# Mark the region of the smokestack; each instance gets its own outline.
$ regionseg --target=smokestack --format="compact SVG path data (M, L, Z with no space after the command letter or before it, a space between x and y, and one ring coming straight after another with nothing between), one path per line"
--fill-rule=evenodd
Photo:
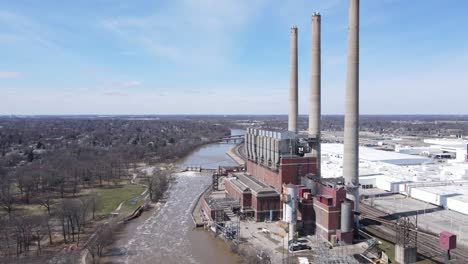
M314 13L312 17L311 56L311 76L310 87L309 110L309 137L317 140L316 150L317 152L317 175L321 175L320 168L321 170L321 153L320 149L321 119L321 15L318 13Z
M348 43L347 60L347 72L346 95L345 114L344 137L344 151L343 172L348 193L350 197L354 202L354 211L359 212L359 193L358 195L359 187L359 0L350 0L349 13ZM357 222L357 218L354 220Z
M291 27L290 40L290 80L289 103L288 129L288 130L293 132L297 132L298 103L298 30L296 26Z

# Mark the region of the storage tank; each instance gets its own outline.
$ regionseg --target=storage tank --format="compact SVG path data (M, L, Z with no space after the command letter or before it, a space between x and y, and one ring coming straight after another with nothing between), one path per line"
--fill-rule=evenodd
M286 212L284 221L289 223L293 220L297 220L297 213L293 206L295 206L294 201L298 202L297 201L298 197L298 186L296 185L288 184L290 185L286 185L287 200L285 202Z
M290 185L286 185L287 199L285 204L286 210L286 217L284 220L289 223L289 231L290 237L294 242L296 239L296 233L297 213L298 191L298 187L297 185L289 184Z
M352 212L351 203L346 201L341 204L341 232L345 233L347 232L351 232L352 230L352 220L353 220L352 216Z

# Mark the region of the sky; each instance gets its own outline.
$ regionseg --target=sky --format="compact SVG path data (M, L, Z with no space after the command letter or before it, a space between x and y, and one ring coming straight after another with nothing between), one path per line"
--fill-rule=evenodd
M0 8L0 115L97 114L287 114L289 71L289 34L291 26L297 25L299 29L299 112L307 115L310 71L311 15L315 12L322 13L322 114L343 114L345 92L348 4L347 0L88 0L73 1L52 0L3 0ZM468 93L468 19L468 0L361 0L360 41L360 114L468 114L466 100Z

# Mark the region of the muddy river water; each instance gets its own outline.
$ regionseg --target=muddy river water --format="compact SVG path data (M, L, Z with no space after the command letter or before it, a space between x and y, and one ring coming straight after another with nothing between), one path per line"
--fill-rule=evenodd
M200 194L211 184L211 177L193 172L185 172L176 175L176 182L172 184L167 194L167 201L159 205L154 209L145 213L140 217L127 224L117 235L116 240L106 253L106 257L102 258L101 263L129 263L134 264L157 263L240 263L240 259L235 254L231 253L228 246L222 241L214 237L209 233L201 229L195 229L191 216L191 210ZM178 166L195 165L200 165L204 168L216 168L220 165L234 165L233 161L224 153L232 144L211 144L198 149L179 162ZM238 130L232 130L232 134L242 133Z

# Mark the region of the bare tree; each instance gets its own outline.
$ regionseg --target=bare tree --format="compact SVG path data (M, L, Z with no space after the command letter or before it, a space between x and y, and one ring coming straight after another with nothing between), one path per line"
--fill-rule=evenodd
M106 246L110 245L113 241L114 231L115 233L116 224L114 220L110 220L110 221L103 224L98 227L97 230L93 235L85 246L88 250L93 260L93 264L98 262L98 258L102 256L103 250Z
M10 177L6 174L4 174L0 180L0 203L2 207L10 216L13 210L13 205L15 201L15 198L11 186L12 188L12 182Z
M35 202L40 205L46 209L49 216L51 215L51 210L53 203L54 196L53 193L49 192L45 191L47 192L41 193L36 199L35 197Z
M154 170L152 175L148 177L147 178L147 182L148 190L150 197L151 201L156 201L160 200L163 196L164 192L167 190L169 183L170 172L171 171L158 169L159 170Z

